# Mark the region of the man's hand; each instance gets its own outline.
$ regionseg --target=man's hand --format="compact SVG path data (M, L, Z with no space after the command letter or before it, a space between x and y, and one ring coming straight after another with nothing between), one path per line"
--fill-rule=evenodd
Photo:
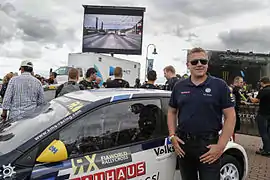
M179 144L179 143L184 144L185 144L179 137L175 136L174 136L171 141L172 141L173 146L177 155L181 157L184 157L185 153L181 148Z
M215 145L210 145L206 147L210 149L207 153L203 154L200 158L200 162L205 163L211 164L215 162L216 160L220 158L221 154L222 155L225 148L225 147L222 146L218 144L213 144Z

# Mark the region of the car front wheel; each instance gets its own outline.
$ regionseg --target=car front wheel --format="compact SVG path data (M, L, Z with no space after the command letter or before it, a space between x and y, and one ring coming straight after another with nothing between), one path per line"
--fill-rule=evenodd
M221 165L220 176L220 180L241 180L241 169L242 169L240 164L235 157L231 156L232 155L227 155L225 154L221 159Z

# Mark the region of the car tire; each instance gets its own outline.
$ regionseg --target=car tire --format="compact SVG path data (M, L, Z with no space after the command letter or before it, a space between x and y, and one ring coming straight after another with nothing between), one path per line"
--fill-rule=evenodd
M220 180L225 180L229 179L236 180L241 180L243 175L242 176L242 171L243 167L241 167L241 165L236 158L230 155L224 154L221 158L221 165L220 176L221 176Z

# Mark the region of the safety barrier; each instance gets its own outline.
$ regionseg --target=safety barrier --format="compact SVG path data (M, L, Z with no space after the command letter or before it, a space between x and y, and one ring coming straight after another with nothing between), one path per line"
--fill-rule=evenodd
M259 136L257 125L256 121L255 120L259 107L259 105L257 104L249 104L245 105L241 105L240 108L240 113L239 111L241 125L240 129L238 132L242 134L252 135L255 136Z

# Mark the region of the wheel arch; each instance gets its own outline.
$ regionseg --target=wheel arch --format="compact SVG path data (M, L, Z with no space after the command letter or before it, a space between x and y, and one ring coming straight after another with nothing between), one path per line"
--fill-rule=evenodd
M243 180L245 179L247 172L247 166L244 154L241 152L242 151L236 148L230 148L228 149L223 153L222 158L225 155L229 155L234 157L240 164L242 168L240 174Z

